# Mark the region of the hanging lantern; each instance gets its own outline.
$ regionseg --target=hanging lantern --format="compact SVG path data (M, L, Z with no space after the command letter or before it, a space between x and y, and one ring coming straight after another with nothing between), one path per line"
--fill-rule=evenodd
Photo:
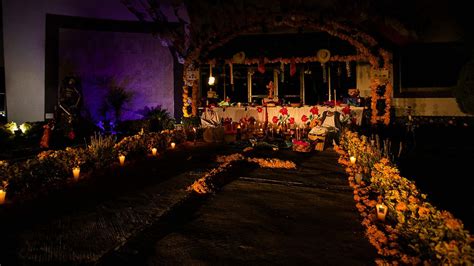
M212 73L212 69L213 65L211 63L210 65L210 74L208 82L209 85L211 86L215 84L215 77L213 77Z

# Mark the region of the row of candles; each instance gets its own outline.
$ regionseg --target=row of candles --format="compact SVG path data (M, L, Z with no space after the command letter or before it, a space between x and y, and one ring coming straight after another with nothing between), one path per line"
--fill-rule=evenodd
M80 177L80 167L78 166L76 166L72 168L73 179L76 181L78 181ZM5 203L6 195L6 191L2 189L0 189L0 205L4 204ZM126 156L122 154L118 157L120 165L124 167L125 163ZM157 156L158 155L157 150L158 152L157 148L152 148L151 151L153 156ZM171 142L170 147L171 149L175 149L176 148L176 144L175 142Z
M388 209L386 205L382 203L376 205L376 211L378 220L383 221L385 221L386 216ZM360 183L362 179L362 175L361 173L357 173L355 176L355 179L357 183ZM357 158L354 156L350 156L350 160L351 164L355 165Z
M266 134L270 134L273 138L275 134L278 135L282 133L285 133L285 130L281 125L277 127L270 126L266 128L265 129L264 124L254 122L253 124L249 124L247 127L249 130L255 132L253 133L258 133L263 134L265 130ZM294 137L298 140L302 139L307 133L307 128L303 126L296 126L293 128L288 128L286 129L286 133L288 133L296 136ZM237 131L239 134L244 127L244 124L240 122L237 126Z

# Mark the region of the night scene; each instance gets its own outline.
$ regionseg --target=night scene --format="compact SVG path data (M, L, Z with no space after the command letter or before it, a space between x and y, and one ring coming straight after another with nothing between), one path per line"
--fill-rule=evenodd
M1 0L0 11L0 265L97 265L102 266L133 265L474 265L474 185L471 169L474 157L474 37L470 1L424 0L19 0Z

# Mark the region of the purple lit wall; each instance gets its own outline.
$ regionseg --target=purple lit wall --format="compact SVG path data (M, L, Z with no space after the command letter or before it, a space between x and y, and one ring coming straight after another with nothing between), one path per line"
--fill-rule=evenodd
M126 21L137 21L136 17L118 0L3 0L3 25L5 72L8 115L8 119L21 123L25 121L41 121L45 119L45 82L45 42L46 14L52 14L90 18L106 19ZM170 6L166 12L171 21L177 21Z
M81 80L85 107L96 121L102 119L98 110L104 100L106 89L100 86L97 80L104 77L113 77L118 84L122 84L133 93L132 101L123 107L122 120L137 119L142 117L136 112L146 106L150 107L160 105L173 115L174 109L173 82L173 59L168 49L162 46L159 40L147 33L131 33L90 31L67 29L61 29L59 41L59 77L60 81L70 73L75 73ZM109 113L108 118L113 117L113 113Z

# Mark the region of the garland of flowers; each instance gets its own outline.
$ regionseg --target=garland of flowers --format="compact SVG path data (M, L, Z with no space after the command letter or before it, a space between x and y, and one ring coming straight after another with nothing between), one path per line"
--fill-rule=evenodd
M232 163L245 160L250 163L257 163L260 167L267 168L271 168L296 169L296 164L290 161L286 161L274 158L267 159L259 158L246 158L243 154L239 153L235 153L230 155L218 156L215 161L221 164L219 166L207 172L200 178L187 188L188 191L193 191L199 195L203 195L211 193L215 191L214 180L216 175L221 173L225 171L232 166ZM244 152L250 151L253 149L244 149Z
M296 169L296 165L294 162L286 160L282 160L274 158L267 159L259 158L248 158L247 161L253 163L257 163L260 167L265 168L273 168L292 169Z
M329 62L345 62L365 60L365 56L359 55L351 55L345 56L335 55L331 55ZM263 59L265 64L271 64L275 63L286 64L290 64L293 58L284 58L280 57L272 59L265 57ZM299 64L304 63L321 62L317 56L307 56L305 57L294 57L294 62ZM250 65L259 65L261 58L246 58L243 64ZM234 60L230 59L226 59L224 64L232 64ZM213 61L214 60L209 60L208 63Z
M426 201L426 195L419 192L413 182L399 175L398 169L390 164L389 160L381 157L380 152L374 147L368 144L364 136L360 137L355 133L346 130L341 139L340 146L335 146L336 152L340 154L339 162L346 167L346 171L349 175L349 184L354 190L354 199L358 210L363 218L362 224L366 229L366 233L370 242L377 250L381 258L376 259L377 265L408 264L416 264L471 265L474 261L474 240L468 231L464 230L462 222L454 218L451 213L439 210ZM388 209L386 222L382 222L377 219L375 207L377 203L383 203ZM349 155L356 156L356 164L349 162ZM355 177L361 174L365 176L358 182Z
M188 108L189 104L188 99L189 99L188 94L188 86L186 85L184 86L183 87L183 92L182 97L183 105L182 110L184 118L185 117L189 117L191 116L188 112Z

